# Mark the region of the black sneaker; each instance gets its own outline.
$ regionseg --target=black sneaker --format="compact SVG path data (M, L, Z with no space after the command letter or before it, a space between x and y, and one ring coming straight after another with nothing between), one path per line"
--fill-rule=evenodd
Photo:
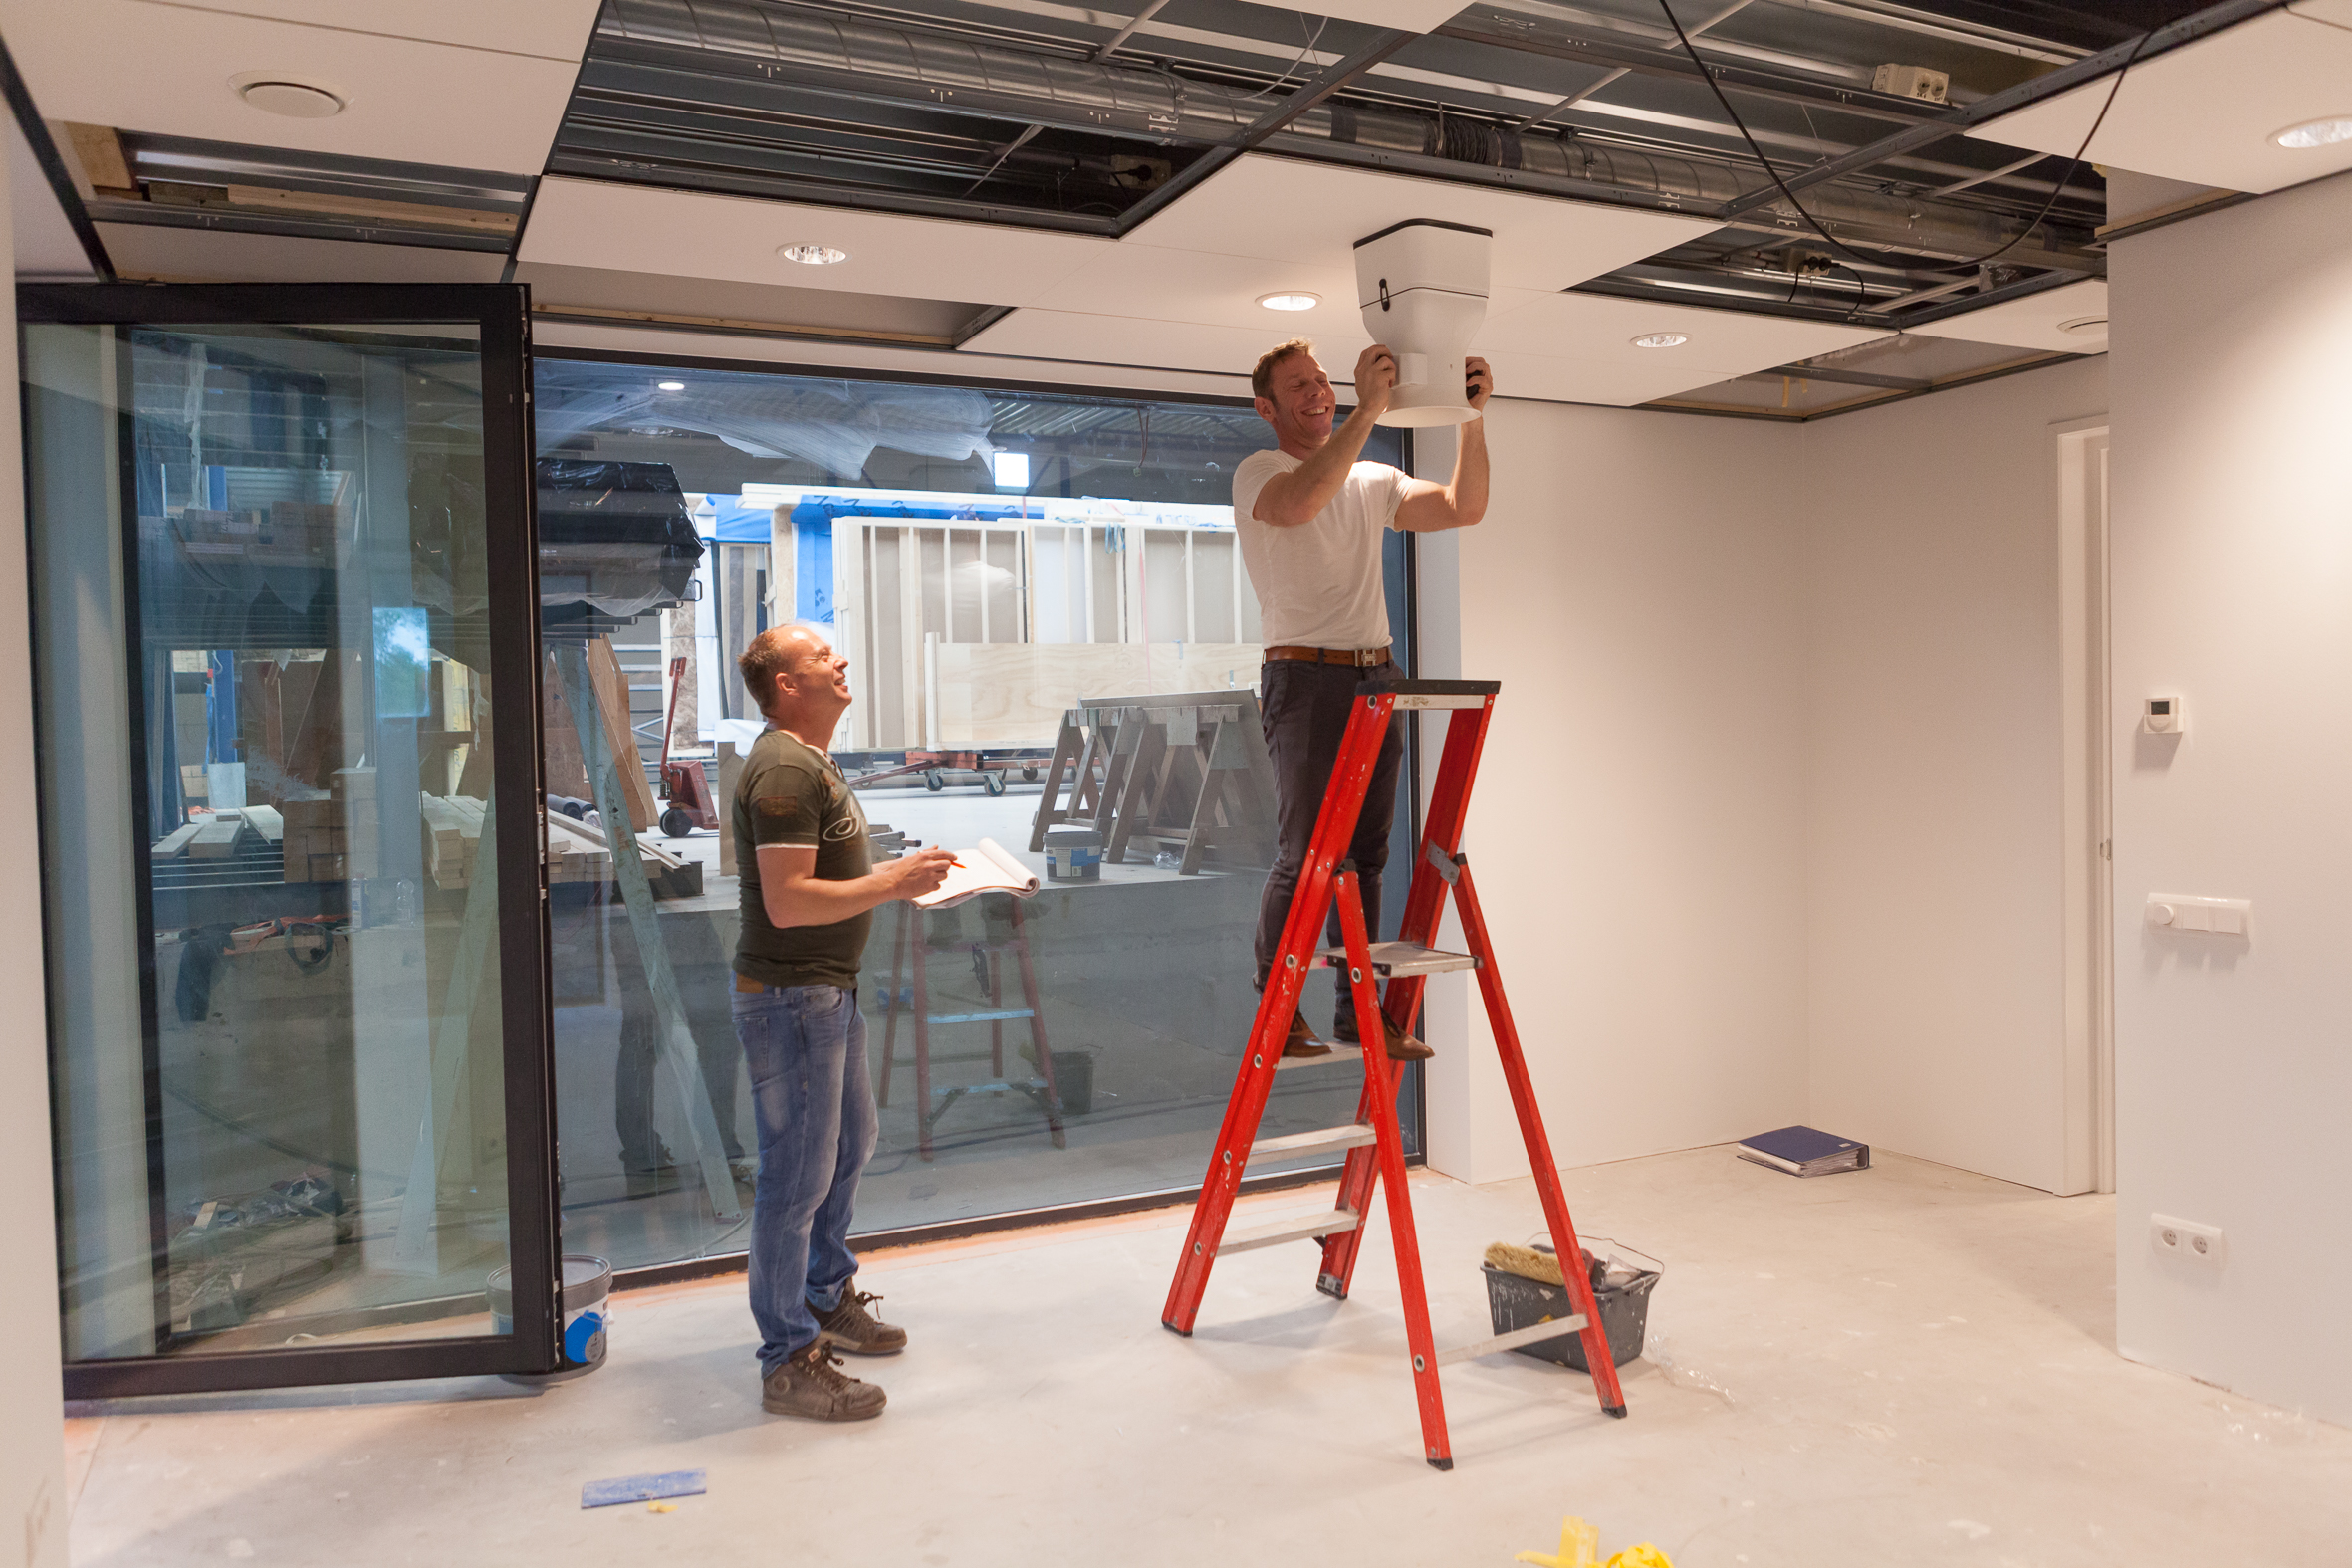
M865 1304L883 1299L878 1294L846 1290L839 1305L827 1313L811 1302L809 1308L820 1324L820 1343L857 1355L888 1355L904 1350L908 1337L904 1329L881 1322L868 1311Z
M796 1354L762 1379L762 1408L770 1413L832 1422L863 1420L880 1415L887 1401L880 1387L846 1375L822 1338Z

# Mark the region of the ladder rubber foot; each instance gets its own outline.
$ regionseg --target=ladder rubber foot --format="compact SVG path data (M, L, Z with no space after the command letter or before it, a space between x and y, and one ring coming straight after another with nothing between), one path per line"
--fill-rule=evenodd
M1441 1471L1450 1471L1454 1465L1452 1457L1434 1457L1426 1460L1432 1467Z
M1325 1274L1318 1277L1316 1288L1318 1292L1337 1300L1346 1300L1348 1296L1348 1289L1345 1282L1332 1275Z
M1163 1320L1163 1327L1171 1332L1183 1337L1192 1337L1192 1331L1188 1328L1181 1327L1173 1321Z
M1602 1406L1605 1415L1618 1419L1623 1419L1629 1414L1626 1405Z

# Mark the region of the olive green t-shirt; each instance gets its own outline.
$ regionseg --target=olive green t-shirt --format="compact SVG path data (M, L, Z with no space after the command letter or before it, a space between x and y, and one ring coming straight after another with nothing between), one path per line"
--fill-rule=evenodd
M782 845L816 848L815 878L846 881L866 875L871 867L867 821L837 766L827 754L783 731L771 728L752 746L731 806L741 890L740 935L734 970L748 979L774 986L831 985L853 990L872 919L870 910L831 924L779 929L770 923L761 891L758 845Z

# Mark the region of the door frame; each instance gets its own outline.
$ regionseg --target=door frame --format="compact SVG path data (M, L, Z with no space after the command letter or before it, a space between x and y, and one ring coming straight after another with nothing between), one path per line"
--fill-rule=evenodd
M512 1335L68 1361L63 1369L66 1398L83 1399L500 1373L545 1373L560 1366L559 1211L556 1202L552 1025L544 873L537 824L544 799L540 746L539 624L529 294L525 285L99 284L20 284L17 299L20 325L398 327L412 325L469 325L479 333L484 419L483 442L488 576L495 597L504 583L509 598L490 618L491 678L500 700L491 717L491 740L503 761L494 784L497 813L525 829L497 835L498 941L508 1182L509 1262L515 1282ZM138 979L149 1075L158 1045L158 998L150 940ZM140 790L134 790L134 850L142 883L148 872ZM137 624L136 572L125 574L124 635ZM136 560L136 505L125 505L122 520L129 560ZM150 1113L150 1144L160 1129Z
M2105 414L2052 425L2058 482L2062 775L2063 780L2062 900L2064 1018L2061 1194L2114 1191L2114 1117L2112 790L2108 465L2109 419Z

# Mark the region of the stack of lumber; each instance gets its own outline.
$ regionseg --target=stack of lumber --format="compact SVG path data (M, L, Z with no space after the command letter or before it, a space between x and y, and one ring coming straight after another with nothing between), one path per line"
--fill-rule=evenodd
M330 794L324 798L286 799L282 805L283 834L281 843L285 882L341 881L377 875L379 828L375 771L371 768L347 768L333 771Z
M461 888L470 885L479 848L486 801L462 795L440 796L421 794L419 800L423 839L424 870L439 889Z
M615 875L610 847L602 828L554 811L546 814L548 882L611 882ZM702 893L702 863L672 855L644 838L637 838L635 847L655 898L695 897Z

